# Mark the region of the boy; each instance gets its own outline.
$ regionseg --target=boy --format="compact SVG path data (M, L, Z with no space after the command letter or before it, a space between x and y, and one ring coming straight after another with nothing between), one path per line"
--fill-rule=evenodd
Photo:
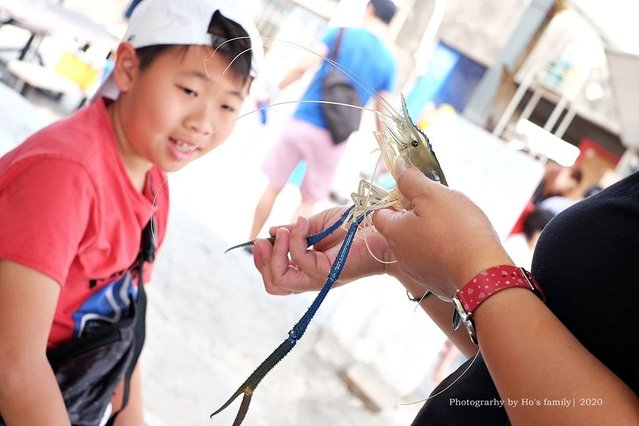
M112 401L114 424L143 425L141 386L138 369L133 369L143 341L144 293L141 279L149 277L152 248L164 238L168 209L168 195L165 172L175 171L223 143L230 133L255 75L257 58L261 55L261 41L249 17L229 0L145 0L134 10L124 42L119 45L114 70L89 106L31 136L21 145L0 160L0 412L6 424L98 425ZM59 355L71 345L79 358L69 359L69 354ZM117 344L104 344L104 336L116 336ZM97 352L85 342L99 340Z

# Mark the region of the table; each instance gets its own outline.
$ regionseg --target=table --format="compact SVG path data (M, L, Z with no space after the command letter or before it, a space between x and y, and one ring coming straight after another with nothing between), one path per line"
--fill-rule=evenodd
M7 70L17 77L20 81L13 89L25 96L25 89L29 87L35 87L57 93L77 93L81 92L80 86L74 82L58 74L53 70L47 67L41 66L35 63L18 60L10 60L7 65Z
M119 40L116 36L109 32L107 28L97 23L82 13L68 9L59 4L54 4L44 0L0 0L0 9L10 17L11 23L31 31L35 38L53 35L73 38L83 43L100 46L109 50L114 50L117 46Z
M110 54L117 47L118 39L103 26L95 22L83 14L66 8L59 4L51 3L45 0L0 0L0 9L9 16L9 23L26 29L32 33L29 40L21 50L17 60L10 61L7 68L17 79L14 89L22 94L29 87L35 87L59 93L81 92L84 99L89 95L84 88L80 88L76 83L58 75L52 68L36 64L32 61L36 55L42 41L45 36L53 35L58 37L71 38L86 46L97 46Z

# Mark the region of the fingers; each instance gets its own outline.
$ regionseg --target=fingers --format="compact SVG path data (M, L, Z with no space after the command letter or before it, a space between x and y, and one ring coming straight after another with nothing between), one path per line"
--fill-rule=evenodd
M386 208L375 211L372 218L374 226L381 235L386 238L394 234L394 230L397 225L397 220L405 213Z
M255 267L261 272L267 293L280 295L313 290L318 290L324 284L329 269L343 239L344 231L339 229L314 246L312 250L308 249L307 237L320 231L333 224L343 212L344 207L327 210L308 219L303 217L299 218L297 223L278 228L271 228L269 233L275 236L273 244L263 239L257 240L253 249Z
M306 237L310 229L310 224L308 219L304 217L299 217L296 225L293 229L291 233L290 254L292 263L300 270L305 272L304 280L298 283L297 290L312 290L317 289L317 280L323 280L330 266L327 256L323 253L315 250L308 250Z
M309 234L310 224L308 219L304 217L299 217L296 224L292 229L291 234L291 238L290 251L292 256L299 258L304 258L303 254L307 252L307 245L306 236Z
M265 287L268 293L276 295L283 295L289 293L284 289L280 288L274 284L277 280L277 277L283 275L285 272L282 267L282 263L281 254L281 250L276 250L276 245L280 246L288 241L288 232L285 230L273 232L277 236L274 245L264 239L260 239L256 240L252 250L253 251L254 263L256 267L261 274L264 282Z
M292 267L288 259L288 249L290 237L290 233L288 229L284 228L278 228L275 233L276 238L274 244L262 239L256 241L253 248L254 260L255 265L262 275L266 291L270 294L277 295L288 295L293 291L287 283L294 282L299 279L300 271Z
M267 293L275 295L284 295L317 289L317 279L316 269L315 254L307 250L306 236L309 229L309 221L305 218L300 218L296 225L273 229L276 241L272 244L266 240L261 239L256 241L253 250L255 267L261 272Z

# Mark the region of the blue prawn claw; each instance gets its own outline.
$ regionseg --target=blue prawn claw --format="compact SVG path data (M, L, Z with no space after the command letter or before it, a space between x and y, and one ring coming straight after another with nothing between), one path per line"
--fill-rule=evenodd
M248 247L253 246L257 240L255 240L257 239L238 244L231 247L225 250L225 254L232 250L239 248ZM265 239L271 242L271 244L274 244L275 240L275 236L271 236Z
M344 211L338 220L332 225L326 229L315 234L313 234L307 237L307 242L308 248L325 238L339 228L346 220L350 214L353 210L355 206L351 206L351 207ZM257 240L251 240L231 247L226 249L224 253L228 253L230 251L238 248L247 247L254 245ZM275 236L271 236L265 239L273 244L275 243Z
M211 418L225 409L236 399L243 394L243 399L235 419L233 426L239 426L247 414L252 394L261 381L293 348L305 332L312 319L335 282L339 279L359 225L366 215L361 215L350 224L342 245L328 274L327 280L311 305L300 319L289 332L287 337L256 369L238 388L224 404L210 415ZM353 206L344 211L338 220L328 228L320 232L307 237L307 242L310 247L325 238L341 226L354 208Z

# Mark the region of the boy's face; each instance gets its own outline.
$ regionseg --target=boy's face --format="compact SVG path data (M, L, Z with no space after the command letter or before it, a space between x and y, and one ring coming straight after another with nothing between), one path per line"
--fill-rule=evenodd
M186 51L179 49L170 49L156 57L148 67L141 72L134 63L129 77L122 78L118 83L121 92L113 116L118 141L125 165L155 164L165 171L175 171L223 143L232 131L249 88L249 81L245 82L227 69L228 61L219 54L213 55L213 49L202 46L190 46Z

